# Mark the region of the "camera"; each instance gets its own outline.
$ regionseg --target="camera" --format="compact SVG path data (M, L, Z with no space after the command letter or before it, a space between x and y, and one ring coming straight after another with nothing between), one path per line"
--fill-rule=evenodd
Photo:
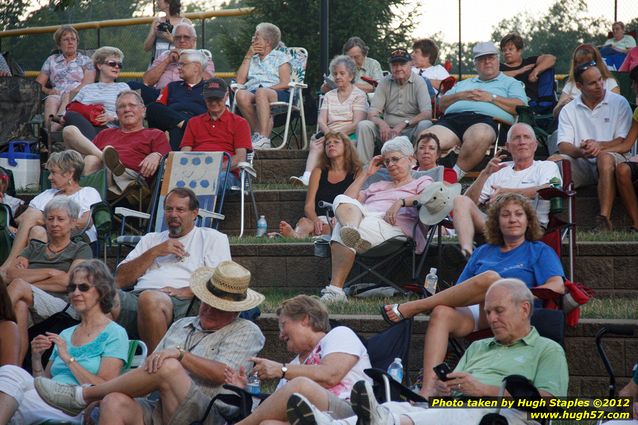
M169 22L162 22L158 25L157 30L157 31L162 32L166 32L171 33L173 29L173 25Z

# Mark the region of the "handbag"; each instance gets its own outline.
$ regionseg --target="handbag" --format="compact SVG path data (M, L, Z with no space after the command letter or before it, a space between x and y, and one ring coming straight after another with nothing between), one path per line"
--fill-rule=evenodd
M77 101L73 101L68 104L66 108L67 111L75 112L81 114L85 118L93 125L97 127L101 127L105 124L103 122L97 121L97 117L105 113L105 107L101 104L84 104Z
M30 341L38 335L44 334L47 332L58 334L65 329L80 323L80 321L73 318L67 311L71 304L67 304L63 310L52 315L41 322L30 327L28 331L28 340ZM30 373L32 372L31 357L31 348L30 345L22 367ZM42 356L42 363L45 368L54 347L51 348L45 351Z

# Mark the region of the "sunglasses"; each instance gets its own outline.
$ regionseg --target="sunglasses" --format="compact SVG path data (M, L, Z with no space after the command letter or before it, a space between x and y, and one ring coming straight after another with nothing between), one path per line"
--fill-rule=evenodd
M93 286L90 285L86 283L82 283L80 284L69 284L66 289L67 294L68 293L74 293L77 288L81 292L88 292Z
M589 61L591 62L584 63L577 66L574 70L574 76L575 78L579 77L586 71L591 68L596 67L597 67L597 63L594 61Z
M106 65L115 68L119 68L119 69L123 68L123 64L122 62L114 61L109 61L104 63Z

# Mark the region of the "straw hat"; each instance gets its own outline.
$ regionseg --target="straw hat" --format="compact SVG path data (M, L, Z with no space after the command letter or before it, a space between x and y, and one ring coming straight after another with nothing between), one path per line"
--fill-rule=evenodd
M190 286L194 294L204 303L223 311L234 312L245 311L257 306L263 302L265 297L261 294L248 288L250 283L251 275L250 271L238 264L232 261L221 261L216 268L210 267L201 267L194 271L191 277Z
M445 218L451 211L453 207L453 199L461 194L462 187L458 183L450 185L439 182L434 182L426 187L420 196L419 203L422 205L419 211L419 218L422 223L428 225L435 225Z

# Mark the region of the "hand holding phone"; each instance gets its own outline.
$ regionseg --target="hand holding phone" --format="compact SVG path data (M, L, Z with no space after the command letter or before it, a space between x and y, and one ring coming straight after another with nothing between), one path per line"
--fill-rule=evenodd
M452 372L447 363L443 362L438 365L433 367L433 369L438 378L442 381L446 381L449 379L447 375Z

